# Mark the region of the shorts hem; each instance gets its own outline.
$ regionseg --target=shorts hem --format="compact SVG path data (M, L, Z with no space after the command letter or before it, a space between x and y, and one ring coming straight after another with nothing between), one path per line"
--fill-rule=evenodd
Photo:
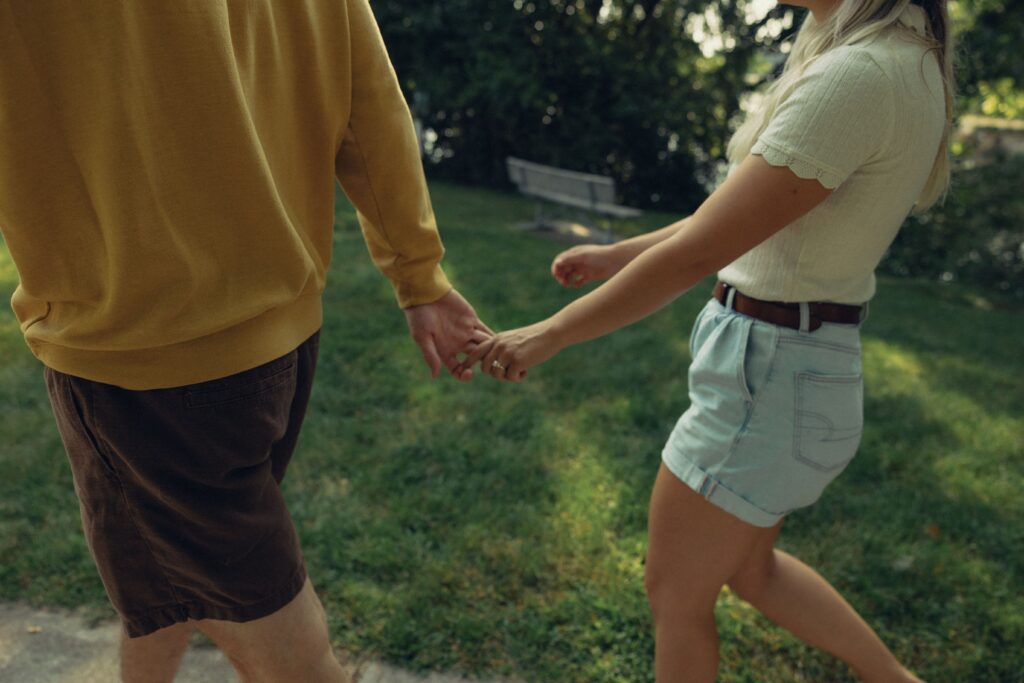
M268 597L255 603L240 605L214 605L196 601L185 601L166 605L135 613L130 616L121 615L123 628L130 639L151 634L161 629L192 620L215 619L239 623L251 621L270 615L287 605L298 595L306 581L307 576L304 564L300 566L288 580L275 589Z
M786 515L765 511L728 488L725 484L686 457L669 443L662 451L662 459L668 469L682 482L717 507L751 525L764 528L770 528L779 522Z

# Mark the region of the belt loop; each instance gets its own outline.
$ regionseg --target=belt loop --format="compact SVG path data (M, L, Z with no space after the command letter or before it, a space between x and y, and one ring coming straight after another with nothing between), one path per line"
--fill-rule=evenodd
M800 332L809 332L810 328L810 312L808 303L803 301L799 303L800 315Z
M726 300L724 305L727 310L733 310L735 297L737 292L736 288L730 285L727 285L727 289Z

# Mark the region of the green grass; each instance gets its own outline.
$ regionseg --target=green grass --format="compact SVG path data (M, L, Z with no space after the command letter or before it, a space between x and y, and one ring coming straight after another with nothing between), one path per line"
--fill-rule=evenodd
M513 674L531 682L650 681L653 644L642 582L647 500L664 440L686 404L687 338L693 318L708 296L708 281L650 319L602 340L568 350L519 384L430 382L384 280L371 268L350 208L340 204L318 379L304 437L284 486L337 644L360 657L379 657L410 668ZM809 562L830 579L919 673L931 682L1024 682L1024 353L1024 311L943 285L883 280L864 334L867 426L861 453L816 507L791 516L780 545ZM49 410L39 366L28 352L7 309L0 318L0 599L89 608L96 615L110 614L82 537L71 480ZM575 296L551 282L547 266L562 246L508 227L532 216L532 205L514 196L435 183L432 193L448 250L446 270L489 323L509 329L554 311ZM723 682L851 681L843 665L794 641L727 592L719 603ZM0 251L0 292L10 293L17 278L6 252ZM630 232L665 224L671 216L649 216L625 227Z

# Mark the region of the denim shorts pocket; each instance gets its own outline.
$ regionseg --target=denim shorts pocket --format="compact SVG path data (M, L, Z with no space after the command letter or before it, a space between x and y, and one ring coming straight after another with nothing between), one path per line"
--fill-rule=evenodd
M794 457L799 461L822 472L831 472L847 465L855 455L860 442L863 429L863 390L862 375L825 375L813 373L801 373L796 376L795 403Z
M699 337L702 323L708 314L709 306L705 306L698 314L694 321L689 339L688 347L690 352L691 359L696 357L701 343L706 336Z
M745 335L742 362L740 366L740 388L748 402L754 403L766 387L770 377L778 344L778 328L773 325L760 322L756 320L749 320Z

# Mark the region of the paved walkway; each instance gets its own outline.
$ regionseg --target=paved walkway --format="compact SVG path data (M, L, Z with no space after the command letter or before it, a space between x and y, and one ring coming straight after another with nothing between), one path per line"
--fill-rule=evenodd
M40 610L17 604L0 603L0 683L118 683L117 647L120 630L118 623L108 622L92 627L80 616L72 612L53 610ZM188 650L175 683L238 683L238 678L219 650L209 645L194 645ZM358 683L471 683L468 679L442 674L419 676L380 663L373 662L362 665L354 674ZM492 681L489 683L515 683L511 681Z

